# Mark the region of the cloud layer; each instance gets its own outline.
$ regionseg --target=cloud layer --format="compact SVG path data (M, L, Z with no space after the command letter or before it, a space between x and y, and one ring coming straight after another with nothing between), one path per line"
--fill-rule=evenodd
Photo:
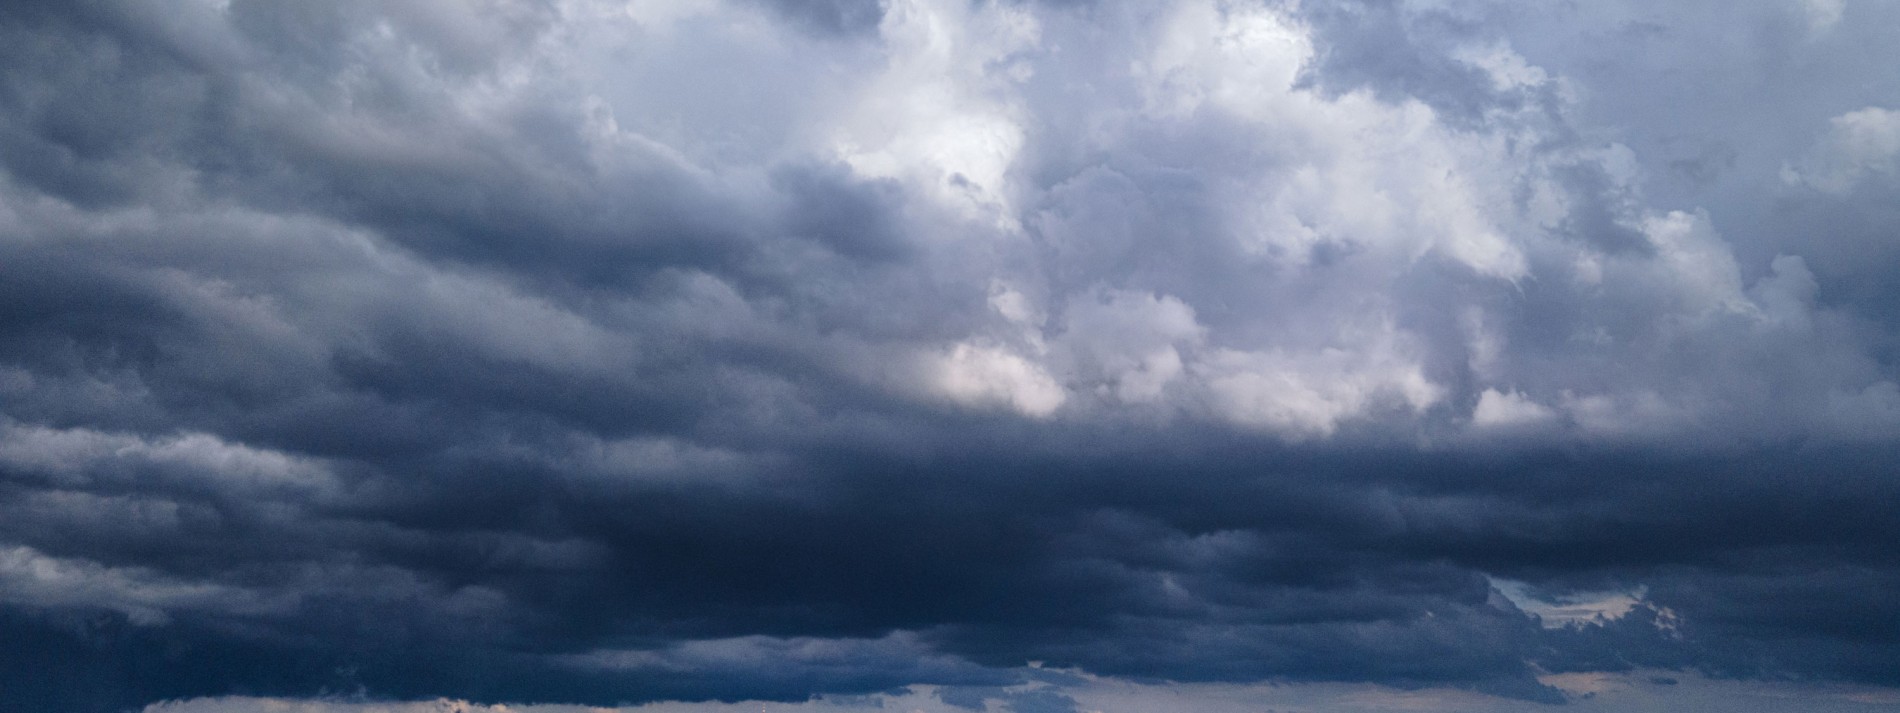
M1637 671L1694 671L1717 697L1725 681L1804 679L1899 687L1900 395L1896 161L1900 161L1900 6L1869 2L1606 4L1535 10L1494 2L763 0L284 2L280 1L14 3L0 10L0 639L0 710L114 710L174 697L346 695L585 704L935 691L946 705L1065 711L1079 704L1037 684L1031 660L1096 681L1325 682L1548 702L1580 701L1576 681Z

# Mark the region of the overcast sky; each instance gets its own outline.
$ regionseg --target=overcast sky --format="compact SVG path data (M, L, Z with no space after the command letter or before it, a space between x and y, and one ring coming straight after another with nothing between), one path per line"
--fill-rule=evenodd
M1877 0L631 0L14 0L0 10L0 711L432 711L510 703L692 713L876 710L1021 712L1900 710L1900 71L1900 3Z

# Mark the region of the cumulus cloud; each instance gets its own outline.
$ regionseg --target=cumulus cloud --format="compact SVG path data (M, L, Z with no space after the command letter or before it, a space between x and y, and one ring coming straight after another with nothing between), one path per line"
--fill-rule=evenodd
M1900 113L1877 107L1868 107L1835 117L1829 121L1829 129L1796 167L1783 168L1782 178L1789 183L1802 184L1828 193L1844 193L1863 180L1877 179L1895 172L1896 157L1900 157Z
M1603 3L1531 10L1504 2L733 0L332 3L16 3L0 11L0 639L0 710L243 707L375 707L311 695L552 705L760 699L943 709L1092 710L1151 703L1172 679L1219 711L1267 680L1321 687L1340 711L1412 703L1483 710L1621 689L1632 706L1743 695L1740 680L1797 678L1893 686L1897 650L1892 459L1900 429L1894 192L1899 6L1871 3Z

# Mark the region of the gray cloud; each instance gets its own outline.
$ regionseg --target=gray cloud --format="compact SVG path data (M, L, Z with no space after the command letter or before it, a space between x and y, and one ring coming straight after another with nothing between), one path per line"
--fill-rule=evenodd
M1892 90L1877 4L1606 4L1537 12L1489 3L523 2L306 5L258 0L172 5L127 1L10 5L0 17L0 628L17 651L0 659L0 710L114 710L172 697L342 695L574 703L807 698L904 690L961 709L1088 710L1084 681L1325 682L1553 703L1583 701L1579 680L1643 670L1695 671L1724 680L1801 678L1895 687L1896 481L1888 472L1900 426L1894 359Z

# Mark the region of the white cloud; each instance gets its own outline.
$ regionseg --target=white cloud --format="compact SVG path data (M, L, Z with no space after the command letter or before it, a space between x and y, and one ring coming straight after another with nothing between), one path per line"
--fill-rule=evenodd
M1894 174L1900 154L1900 113L1880 107L1869 107L1839 115L1831 120L1828 132L1818 140L1800 162L1783 167L1781 176L1786 183L1804 185L1826 193L1844 194L1866 180Z
M932 379L939 392L957 402L972 406L1004 406L1027 416L1039 418L1051 416L1067 399L1067 392L1039 364L997 346L966 342L955 345L935 360Z
M1064 311L1065 330L1058 341L1070 355L1075 378L1095 385L1100 392L1124 403L1154 403L1163 397L1163 391L1185 373L1182 350L1199 346L1207 330L1196 321L1193 309L1174 297L1119 291L1104 291L1077 296Z
M741 340L836 365L839 375L908 397L920 389L970 407L1000 409L1035 418L1096 418L1117 409L1199 413L1299 438L1327 437L1356 417L1422 425L1448 395L1479 406L1473 423L1562 412L1597 434L1633 410L1658 421L1694 421L1719 403L1641 365L1666 358L1636 335L1720 330L1713 322L1738 313L1795 325L1814 313L1794 270L1744 291L1744 268L1707 212L1651 210L1642 203L1643 161L1622 144L1572 140L1537 106L1498 104L1478 126L1454 125L1423 101L1365 91L1324 92L1309 83L1321 39L1285 7L1217 0L1128 6L1082 14L1031 4L907 0L889 5L876 32L851 41L815 42L753 3L576 4L536 42L512 47L485 80L434 79L459 108L447 133L417 137L362 113L324 142L384 136L394 149L329 147L356 157L452 167L498 161L560 186L659 171L723 198L721 230L770 232L771 167L782 160L838 159L858 178L885 179L907 198L892 229L920 247L890 283L797 268L814 293L762 296L731 275L689 272L673 302L608 304L559 298L481 271L443 269L390 250L373 256L383 273L376 288L264 301L237 289L198 300L278 333L289 350L322 359L328 337L351 332L341 321L313 331L296 299L338 302L356 314L392 297L413 306L400 328L492 360L577 378L622 382L641 370L647 343L670 339ZM470 156L465 137L505 137L541 95L572 96L580 107L591 177L545 156ZM1529 95L1552 88L1557 112L1580 100L1524 46L1497 38L1454 45L1451 58L1483 73L1493 90ZM1596 199L1564 181L1570 171L1600 172L1617 198L1614 220L1655 250L1605 251L1564 232ZM1565 327L1596 351L1535 354L1515 292L1530 280L1579 306ZM1837 145L1878 148L1882 109L1837 118ZM953 315L922 305L951 292L987 294L990 315ZM814 297L903 316L814 317L797 311ZM1432 331L1417 316L1424 306L1476 320L1458 336ZM1470 369L1472 393L1452 394L1447 364ZM865 323L909 319L910 334L870 333ZM792 387L780 386L788 406L758 413L798 414ZM444 43L492 30L443 28ZM1855 175L1879 169L1878 155L1844 170ZM1868 387L1866 380L1823 386L1846 394ZM638 47L614 49L627 31L642 37Z
M1460 124L1422 97L1321 84L1327 40L1291 6L1214 0L1126 5L1081 12L1035 4L913 0L889 3L874 33L816 40L760 3L683 0L633 4L575 0L548 14L509 4L484 19L440 17L425 4L402 5L383 31L358 27L350 37L390 65L422 117L377 109L372 78L345 73L335 93L242 84L261 133L294 155L372 172L397 168L452 176L504 171L540 197L598 196L559 207L574 215L638 198L649 185L686 186L681 210L712 216L703 233L764 245L758 263L784 259L787 288L758 289L733 271L694 264L668 276L672 288L632 297L567 292L499 270L439 262L369 227L313 216L226 209L209 216L155 215L183 233L224 236L299 231L331 261L290 286L252 276L155 271L162 293L232 341L316 371L343 352L377 357L381 333L399 333L485 360L590 383L629 383L648 373L647 352L735 342L796 355L903 399L921 389L966 405L1044 418L1095 418L1119 409L1200 413L1311 439L1334 433L1343 421L1370 416L1407 426L1466 417L1428 408L1446 397L1481 406L1473 422L1514 413L1512 395L1601 426L1633 408L1660 419L1740 413L1709 382L1660 372L1686 349L1720 349L1738 364L1765 347L1717 322L1738 315L1799 330L1815 324L1819 262L1773 262L1769 277L1744 290L1759 258L1733 248L1711 212L1652 208L1642 194L1656 161L1582 121L1590 96L1574 94L1539 37L1466 36L1440 49L1493 90L1524 99L1486 103L1481 122ZM892 231L917 247L883 275L800 254L770 221L783 201L769 178L784 163L843 162L851 179L882 179ZM1872 107L1840 115L1805 159L1788 163L1788 181L1836 192L1892 170L1900 129L1892 111ZM0 215L11 226L58 225L105 240L135 218L10 200ZM1600 207L1633 243L1612 250L1574 233L1578 215ZM1855 377L1797 386L1811 401L1860 393L1884 379ZM432 65L417 54L470 55L480 46L494 51L466 72ZM1479 5L1415 5L1404 12L1486 18ZM652 231L602 220L603 245ZM1561 354L1525 334L1535 330L1576 335ZM1834 427L1829 419L1778 417L1788 430ZM1826 24L1839 21L1836 2L1802 4ZM1462 334L1433 326L1428 310L1459 316ZM1832 336L1812 348L1846 354L1861 346ZM1600 176L1600 196L1566 176ZM209 24L224 37L243 35L227 18ZM1625 24L1626 7L1587 16ZM238 358L206 345L203 362ZM759 388L798 401L794 385Z
M1749 295L1758 307L1760 315L1765 322L1776 327L1801 332L1809 331L1813 326L1815 298L1819 288L1814 276L1800 257L1779 254L1770 264L1770 273L1757 281L1749 290Z
M1553 410L1516 391L1501 392L1495 389L1489 388L1483 390L1472 414L1472 424L1482 428L1506 428L1536 425L1550 422L1556 415Z
M1389 337L1343 347L1297 354L1275 351L1218 350L1196 368L1205 380L1215 412L1236 422L1277 431L1297 440L1332 435L1341 424L1386 404L1414 414L1440 401L1445 389L1427 379L1418 363L1406 357L1402 343Z
M1007 3L974 4L955 0L900 0L888 4L880 31L888 55L886 68L860 92L857 104L837 120L836 152L863 176L901 178L923 193L975 220L989 219L1004 229L1014 224L1009 173L1025 140L1018 104L1009 97L1029 65L1018 63L1012 55L1035 47L1040 30L1030 10Z
M1143 83L1150 111L1176 116L1190 114L1206 103L1247 117L1265 118L1297 101L1289 91L1314 50L1306 32L1267 6L1223 0L1199 0L1174 4L1167 17L1160 20L1151 55L1131 69Z
M1701 317L1720 312L1743 313L1751 311L1753 306L1743 293L1740 270L1729 247L1719 236L1704 215L1673 211L1667 214L1647 217L1642 224L1643 231L1657 252L1653 263L1645 258L1643 269L1653 271L1655 282L1672 286L1679 302L1669 307L1691 317Z

